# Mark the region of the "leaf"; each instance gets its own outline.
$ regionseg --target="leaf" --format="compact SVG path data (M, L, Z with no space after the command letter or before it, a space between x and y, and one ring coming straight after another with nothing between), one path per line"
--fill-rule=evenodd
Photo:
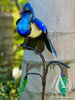
M66 94L66 78L64 74L61 78L61 80L59 82L59 89L62 95L65 96Z
M27 77L26 75L23 81L22 85L19 91L17 92L19 93L23 91L27 83Z

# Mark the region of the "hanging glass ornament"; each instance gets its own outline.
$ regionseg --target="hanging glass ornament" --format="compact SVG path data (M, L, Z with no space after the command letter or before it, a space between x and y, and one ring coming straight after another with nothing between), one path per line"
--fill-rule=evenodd
M62 95L65 96L66 94L66 76L64 74L61 76L61 80L59 82L59 89Z
M19 91L17 92L20 93L24 90L25 86L26 88L27 80L27 76L25 76L25 79L24 77L22 85Z

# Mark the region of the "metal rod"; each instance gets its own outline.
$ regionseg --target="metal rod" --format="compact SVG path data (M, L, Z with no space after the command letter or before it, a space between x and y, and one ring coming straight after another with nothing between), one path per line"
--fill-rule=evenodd
M43 83L42 96L42 100L44 100L45 94L46 82L46 70L47 66L46 68L46 62L44 57L40 52L40 51L36 49L29 46L27 46L24 44L25 45L21 47L23 47L28 48L26 49L32 50L38 54L39 54L40 58L41 57L43 64Z
M44 100L45 96L45 92L46 84L46 77L48 72L48 68L50 64L57 63L59 66L61 70L61 72L63 72L62 67L61 68L60 64L68 68L70 68L70 67L63 63L59 61L50 61L46 66L46 62L44 57L40 52L40 51L36 49L29 46L27 46L24 44L25 45L21 47L23 47L28 48L26 49L32 50L38 54L39 54L40 58L41 57L43 64L43 77L41 74L37 73L28 73L25 75L34 74L39 75L42 79L42 83L43 87L42 92L42 100Z
M41 74L37 73L27 73L26 76L31 75L37 75L41 77L42 80L43 78L43 76Z
M46 73L47 75L49 65L53 63L57 63L59 66L62 72L62 66L61 68L60 64L64 66L65 66L65 67L70 69L71 68L67 65L59 61L51 61L47 64Z
M64 66L68 68L69 68L71 67L59 61L51 61L47 64L47 68L50 64L55 63L59 64L58 63L58 62Z

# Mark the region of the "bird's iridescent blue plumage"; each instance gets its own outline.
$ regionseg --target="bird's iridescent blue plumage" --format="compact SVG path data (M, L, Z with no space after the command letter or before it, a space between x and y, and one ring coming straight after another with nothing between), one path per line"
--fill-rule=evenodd
M41 38L44 42L48 50L52 53L52 51L57 58L57 54L49 38L47 32L48 34L47 29L47 28L45 24L37 18L35 17L33 8L32 7L30 3L26 3L23 7L21 12L22 16L22 18L20 18L17 22L17 30L20 35L26 37L27 36L34 39L36 34L38 34L36 38L40 39L38 38L41 37ZM39 28L36 29L40 30L39 29L41 30L40 34L36 33L33 31L34 27L30 26L33 25L34 25ZM32 31L31 29L32 28Z
M24 13L22 16L21 20L19 21L17 25L17 29L18 33L22 36L26 36L30 34L31 28L30 29L31 21L31 17L32 17L31 13Z
M34 21L39 28L44 32L46 33L47 29L45 24L37 18L35 18Z
M51 42L50 40L50 42L51 48L55 56L58 57L58 56Z
M33 18L34 20L35 16L34 11L30 3L26 3L23 7L22 10L24 10L24 11L28 9L29 10L32 12Z

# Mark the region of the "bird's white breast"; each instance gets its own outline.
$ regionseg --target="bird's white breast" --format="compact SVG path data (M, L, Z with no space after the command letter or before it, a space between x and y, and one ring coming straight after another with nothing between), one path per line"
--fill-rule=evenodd
M42 33L42 32L37 26L35 23L32 23L31 26L31 32L29 36L27 37L35 38L41 35Z

